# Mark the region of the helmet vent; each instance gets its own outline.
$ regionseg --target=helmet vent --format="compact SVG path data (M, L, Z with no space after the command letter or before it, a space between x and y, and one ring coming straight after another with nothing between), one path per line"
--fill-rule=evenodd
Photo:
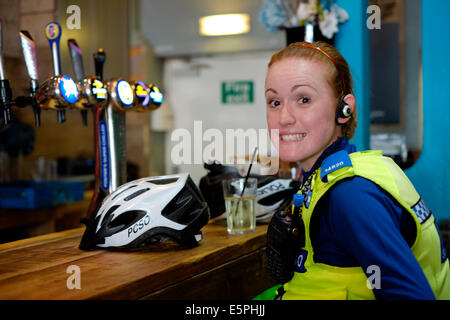
M147 180L147 182L154 184L161 185L170 184L175 182L178 181L179 178L164 178L166 179L161 179Z
M115 205L113 206L107 211L103 217L102 224L108 223L109 219L113 217L110 217L113 212L118 208L121 206L119 205Z
M274 181L275 180L277 180L277 178L273 176L261 176L263 177L258 177L258 183L257 187L260 188Z
M267 206L273 205L289 196L294 192L290 189L286 189L286 190L281 191L268 196L258 200L258 204L262 205Z
M137 222L146 215L146 212L141 210L132 210L134 211L129 211L122 214L118 216L109 223L109 228L114 228L119 227L120 229L115 231L115 232L119 232L124 229L127 228Z
M126 191L131 189L132 188L137 187L137 185L132 185L128 187L123 190L115 195L112 199L113 200L115 199L120 195Z
M146 192L150 190L150 188L144 188L146 189L141 189L124 198L124 201L129 201Z

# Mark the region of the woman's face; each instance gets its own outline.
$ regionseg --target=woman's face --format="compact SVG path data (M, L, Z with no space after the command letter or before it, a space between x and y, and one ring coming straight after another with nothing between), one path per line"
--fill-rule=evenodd
M310 60L294 57L289 57L278 61L272 64L268 71L266 79L266 91L267 119L269 130L279 129L279 138L271 134L272 141L278 150L280 159L288 162L300 161L303 170L310 170L317 159L326 148L334 142L341 133L341 128L335 124L335 114L337 103L337 99L328 81L330 70L325 64L315 60Z

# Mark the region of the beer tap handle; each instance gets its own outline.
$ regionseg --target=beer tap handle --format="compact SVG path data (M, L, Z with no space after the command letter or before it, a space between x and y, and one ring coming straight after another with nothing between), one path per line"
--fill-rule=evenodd
M12 101L12 93L9 82L6 78L3 61L3 37L2 22L0 19L0 124L7 125L11 118L10 109Z
M83 63L82 56L82 51L75 40L73 39L69 39L68 42L69 51L74 71L75 75L75 80L78 81L82 81L85 76Z
M52 55L53 67L54 72L54 76L59 76L61 73L60 54L60 50L59 46L61 35L61 25L57 22L51 22L46 25L45 32L47 39L49 43Z
M24 30L19 32L19 37L21 42L22 50L27 69L28 74L30 78L30 94L32 101L32 105L35 118L35 123L36 127L40 127L40 108L36 101L36 91L39 86L39 77L37 63L35 42L33 40L29 32Z
M33 40L29 32L25 30L20 30L19 35L21 42L22 50L27 69L28 74L31 80L39 81L39 77L37 65L36 50L35 42Z
M78 45L75 39L69 39L68 42L69 51L74 71L75 75L76 81L82 81L85 77L83 62L82 57L82 51L80 47ZM81 114L83 126L87 126L88 122L87 117L87 110L81 110Z
M103 67L106 60L106 55L102 48L101 47L98 51L98 52L93 54L94 58L95 67L96 77L101 81L103 81Z
M0 21L0 80L6 80L6 79L3 62L3 24L1 20Z
M61 34L61 25L57 22L51 22L46 25L45 32L46 37L49 43L52 55L53 67L55 77L61 75L60 53L59 46ZM58 110L57 115L58 123L61 123L65 121L65 110Z

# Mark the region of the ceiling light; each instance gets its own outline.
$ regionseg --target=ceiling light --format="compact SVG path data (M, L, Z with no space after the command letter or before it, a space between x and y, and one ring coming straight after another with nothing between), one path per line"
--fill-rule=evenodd
M221 15L216 15L206 16L199 19L199 31L201 35L208 36L216 36L237 34L248 33L250 30L250 16L247 14L223 14Z

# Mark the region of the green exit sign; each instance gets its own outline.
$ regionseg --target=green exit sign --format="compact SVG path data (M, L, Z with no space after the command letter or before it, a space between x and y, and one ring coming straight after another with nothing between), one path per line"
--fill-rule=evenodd
M253 103L254 99L254 87L252 81L226 81L222 83L222 103L227 104L236 104Z

